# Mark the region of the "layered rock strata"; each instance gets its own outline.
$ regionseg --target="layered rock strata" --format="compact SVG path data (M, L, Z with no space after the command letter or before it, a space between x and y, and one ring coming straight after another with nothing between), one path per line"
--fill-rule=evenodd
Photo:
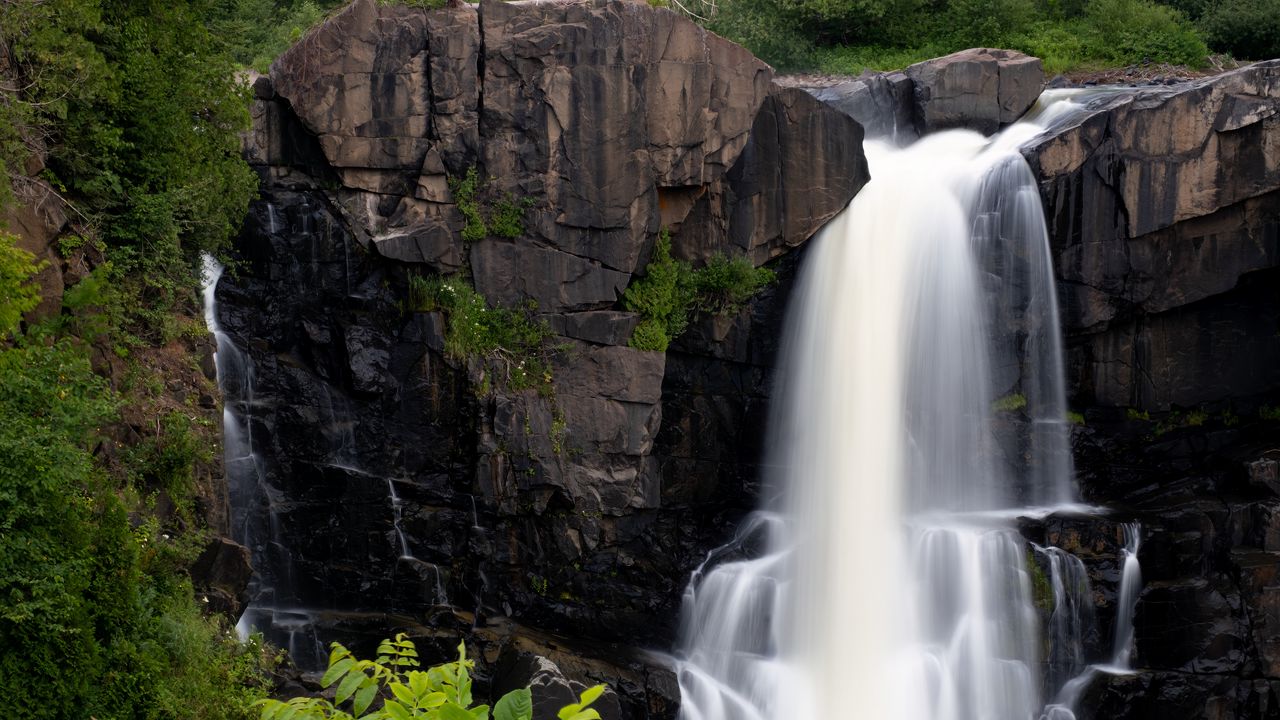
M774 263L785 278L794 263L793 250L842 209L867 179L859 125L799 90L778 87L768 66L672 12L633 2L497 2L432 10L358 0L291 48L256 85L255 124L245 151L265 181L238 244L242 264L218 289L224 325L253 363L251 434L269 491L274 530L254 555L275 558L272 582L292 588L260 602L300 606L329 640L373 611L453 630L464 610L478 632L513 620L525 638L553 633L622 646L592 652L629 664L636 647L669 648L688 572L753 502L760 428L782 305L771 288L735 315L701 317L667 355L627 346L638 317L623 308L620 293L645 269L660 229L670 230L674 254L699 266L717 253ZM540 388L513 391L486 364L445 353L446 318L412 308L410 277L462 277L496 307L533 307L555 335L549 378ZM462 240L471 199L486 213L502 202L521 207L520 232ZM622 703L630 717L659 701L650 683L640 682ZM476 196L459 198L459 182L475 169Z

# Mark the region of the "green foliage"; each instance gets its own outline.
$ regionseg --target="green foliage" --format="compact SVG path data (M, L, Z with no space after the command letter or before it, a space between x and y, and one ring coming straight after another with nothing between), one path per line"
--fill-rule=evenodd
M466 220L462 235L464 242L474 242L484 239L488 234L488 229L480 208L478 196L480 185L476 168L471 166L462 178L450 177L448 183L456 206Z
M1025 396L1019 393L1015 393L1001 397L992 403L992 408L993 412L1013 412L1024 409L1028 403Z
M33 255L16 246L17 236L4 232L0 232L0 340L17 328L22 319L23 314L35 308L40 303L39 288L32 280L32 276L43 267L43 263L37 263Z
M463 644L458 646L459 660L421 670L416 646L403 633L380 644L376 661L360 660L339 643L333 643L328 668L321 680L322 687L336 687L334 701L321 698L293 698L287 701L261 700L260 720L323 720L333 718L350 720L488 720L492 714L493 720L530 720L533 711L531 693L527 688L511 691L498 700L491 710L488 705L474 705L470 672L474 667ZM588 707L605 691L602 684L583 691L578 702L565 707L559 713L560 720L599 720L599 713Z
M950 36L953 43L960 46L1005 45L1008 39L1026 31L1038 13L1034 0L949 0L947 25L951 28Z
M520 237L525 231L523 216L526 209L532 206L533 202L532 198L525 198L519 201L509 194L505 197L495 202L488 223L489 231L495 236L513 239Z
M1258 60L1280 57L1280 3L1276 0L1223 0L1206 11L1200 22L1208 43L1214 50L1229 53L1238 58Z
M1083 34L1087 45L1096 56L1113 63L1124 64L1148 61L1162 61L1198 67L1203 65L1208 54L1208 48L1186 18L1175 9L1145 0L1089 0L1085 9L1086 28Z
M757 268L745 257L730 257L718 253L709 260L707 265L694 273L694 285L699 309L710 312L724 314L736 312L752 297L766 286L776 281L775 273L767 268Z
M1131 421L1140 421L1149 422L1151 418L1149 412L1144 410L1140 411L1135 408L1126 408L1126 418Z
M801 69L813 65L814 41L806 32L806 22L791 4L772 0L734 0L722 4L707 25L709 29L742 45L758 57L781 70Z
M756 268L745 257L731 258L720 253L713 256L705 267L694 271L689 263L672 257L670 232L664 228L659 233L650 261L645 267L645 275L633 281L624 292L623 301L626 309L641 316L629 343L632 348L664 352L672 341L684 331L695 311L725 314L736 312L758 291L776 279L772 270Z
M311 28L323 20L330 11L346 4L343 0L216 0L211 3L207 21L213 36L224 42L227 51L238 65L265 73L276 57L298 40Z
M499 199L485 200L487 185L479 179L477 168L473 166L461 177L452 177L447 180L456 206L466 220L461 238L468 243L479 241L491 235L515 239L524 233L524 212L534 203L530 197L519 201L509 194Z
M1071 411L1066 411L1067 419L1071 424L1082 426L1086 425L1085 417L1082 413Z
M0 598L0 716L30 718L241 718L260 692L246 684L256 673L260 657L227 637L228 629L202 616L180 569L189 558L191 548L178 545L156 520L134 525L129 518L142 516L113 491L93 456L104 426L115 415L116 399L104 381L91 371L86 350L69 341L21 343L0 351Z
M131 323L145 336L159 314L187 301L196 285L199 253L221 251L239 227L257 179L240 156L239 132L248 126L248 92L236 78L234 64L205 27L205 0L15 0L0 4L0 27L4 27L13 77L20 91L7 93L0 107L0 156L12 182L29 182L11 171L23 167L34 147L47 147L47 169L41 174L73 204L81 238L88 232L101 240L103 249L124 277L131 300L126 306Z
M1280 406L1262 406L1258 411L1259 419L1266 421L1280 421Z
M194 474L197 463L208 463L214 458L211 449L202 442L197 427L201 421L180 411L171 411L157 420L157 433L145 439L138 445L126 450L127 464L140 487L165 490L177 503L192 495Z
M536 307L532 302L518 309L489 307L483 296L461 279L438 276L418 277L410 278L410 307L416 311L442 311L446 321L445 350L448 355L458 360L479 359L491 366L505 388L517 390L549 385L551 380L550 355L552 350L546 343L551 334L546 324L535 317Z
M633 348L644 350L665 351L671 341L687 328L690 313L697 299L697 291L693 271L689 263L671 257L671 240L669 232L664 228L659 233L650 262L645 267L645 275L632 283L624 292L623 302L627 310L641 314L641 320L629 343Z
M1137 63L1147 60L1200 66L1208 49L1180 7L1196 17L1201 6L1220 2L1224 19L1219 43L1226 48L1234 38L1273 37L1280 23L1267 21L1275 16L1275 0L1170 0L1162 5L1147 0L743 0L718 5L707 27L746 46L763 59L785 70L814 70L825 73L858 74L865 70L891 70L970 47L1009 47L1042 57L1049 72ZM1225 21L1240 15L1257 21L1247 32Z

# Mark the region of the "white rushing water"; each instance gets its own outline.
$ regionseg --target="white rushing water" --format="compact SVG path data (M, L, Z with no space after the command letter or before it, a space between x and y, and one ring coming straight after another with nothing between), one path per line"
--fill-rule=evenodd
M1073 103L1044 103L1030 120L991 140L963 130L930 135L904 149L873 141L865 144L872 180L811 243L789 313L769 450L771 497L732 543L708 558L687 589L678 664L684 720L778 720L795 717L851 717L884 720L1006 720L1071 716L1070 707L1045 706L1048 698L1086 665L1080 638L1092 621L1084 565L1056 548L1043 548L1052 592L1048 658L1036 600L1031 548L1014 527L1014 516L1040 514L1075 500L1057 306L1046 230L1034 177L1016 149ZM1010 406L1026 415L1023 423L1008 422ZM726 561L740 550L752 559Z

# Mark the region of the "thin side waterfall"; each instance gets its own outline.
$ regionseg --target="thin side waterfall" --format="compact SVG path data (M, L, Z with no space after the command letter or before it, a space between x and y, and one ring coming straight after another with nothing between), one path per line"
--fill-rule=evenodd
M1133 618L1142 582L1140 565L1138 555L1141 543L1141 526L1137 523L1128 523L1123 526L1124 545L1121 582L1118 594L1116 628L1112 661L1112 665L1121 670L1129 670L1134 638Z
M302 622L295 611L283 610L291 604L293 583L292 554L284 542L276 507L264 475L262 459L253 446L254 375L252 362L222 328L218 318L216 288L225 268L210 255L203 256L203 307L206 324L216 341L215 363L218 385L224 399L223 422L224 467L228 483L232 538L250 550L255 570L249 586L250 601L236 627L243 640L251 631L272 628L278 630L273 639L291 648L312 644L309 639L299 637ZM269 216L274 224L274 210L269 207Z
M1096 633L1096 623L1091 586L1085 566L1080 559L1056 547L1042 547L1035 545L1034 551L1046 560L1048 567L1047 577L1052 595L1053 605L1048 624L1049 647L1047 655L1046 696L1052 696L1089 665L1085 642Z
M1016 148L1062 110L1051 108L994 140L961 130L929 136L904 149L876 141L865 144L872 180L813 240L788 315L777 397L772 411L767 500L732 543L711 554L689 582L677 661L685 720L778 720L791 717L851 717L902 720L1025 720L1046 713L1045 698L1086 665L1079 639L1091 619L1083 565L1056 548L1046 548L1053 584L1051 627L1058 675L1045 677L1046 658L1028 545L1012 522L1020 514L1044 514L1075 499L1061 344L1048 239L1034 178Z

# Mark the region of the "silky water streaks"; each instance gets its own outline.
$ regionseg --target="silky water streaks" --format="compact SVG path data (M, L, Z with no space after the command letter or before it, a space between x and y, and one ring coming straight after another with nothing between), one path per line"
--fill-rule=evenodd
M1030 562L1037 552L1015 529L1013 518L1075 501L1053 271L1037 188L1016 143L1044 129L1025 123L1004 140L956 130L927 136L906 149L872 141L865 146L873 179L812 242L790 308L771 422L769 498L729 547L711 554L688 585L677 665L685 720L742 720L845 716L902 720L1024 720L1042 715L1048 695L1085 664L1077 637L1092 621L1080 606L1082 567L1055 548L1039 548L1053 577L1058 676L1047 678L1042 622Z

